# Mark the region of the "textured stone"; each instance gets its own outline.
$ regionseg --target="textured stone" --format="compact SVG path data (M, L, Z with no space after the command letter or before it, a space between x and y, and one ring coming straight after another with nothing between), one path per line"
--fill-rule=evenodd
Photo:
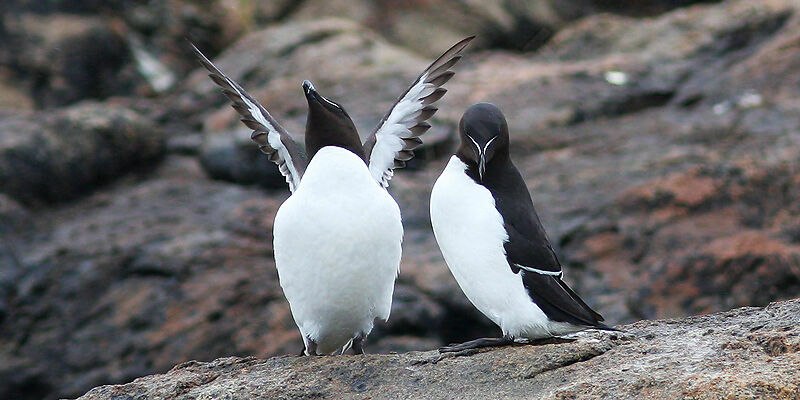
M80 398L86 400L158 398L163 400L224 397L232 399L265 398L277 399L332 398L406 399L411 398L516 399L525 398L548 399L669 399L680 398L795 399L800 397L800 370L796 367L800 359L800 300L770 304L767 308L744 308L722 313L679 320L645 321L620 327L624 331L616 334L584 333L571 342L557 344L523 345L451 355L441 355L433 351L386 355L315 357L282 357L266 359L228 357L205 363L194 361L178 365L165 374L143 377L125 385L97 387Z
M301 345L278 284L271 253L270 226L280 200L265 198L261 192L191 178L191 169L177 165L184 172L172 178L154 179L140 185L94 194L79 205L41 213L28 228L35 240L18 240L19 264L0 264L0 292L7 307L0 307L3 317L0 327L0 398L48 398L79 395L88 387L110 381L124 381L143 374L166 370L177 360L214 359L218 354L263 355L294 353ZM25 230L17 238L26 239Z
M84 103L55 112L44 112L0 115L0 191L24 202L57 202L69 200L142 164L158 158L163 152L163 135L148 119L126 107L93 103Z

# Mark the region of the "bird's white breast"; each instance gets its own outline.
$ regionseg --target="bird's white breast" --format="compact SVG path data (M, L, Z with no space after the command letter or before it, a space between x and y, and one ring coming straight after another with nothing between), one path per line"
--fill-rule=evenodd
M512 272L507 261L503 244L508 238L501 215L496 208L494 198L489 190L473 181L465 172L467 166L454 155L436 182L431 193L430 213L435 236L447 264L462 290L471 302L485 315L502 328L503 333L519 337L542 337L549 336L547 316L531 301L524 287L520 275Z
M330 353L340 349L352 338L360 333L368 334L376 317L386 319L389 315L394 284L399 266L403 231L398 206L388 193L372 178L365 163L353 153L343 148L329 146L319 150L309 164L296 191L279 209L274 221L274 252L281 285L289 302L293 316L302 333L317 342L319 353Z

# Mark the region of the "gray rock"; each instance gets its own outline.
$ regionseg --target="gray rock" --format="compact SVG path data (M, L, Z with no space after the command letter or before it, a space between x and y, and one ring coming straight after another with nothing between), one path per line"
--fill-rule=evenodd
M211 178L244 184L257 184L263 187L279 190L288 190L288 185L275 164L269 161L267 157L259 151L257 147L249 138L249 132L238 130L206 135L203 142L199 159L202 166Z
M443 2L375 2L367 0L306 0L284 10L286 20L311 20L332 16L345 16L379 33L388 40L429 56L437 56L443 48L465 36L478 35L472 47L481 48L500 48L523 52L534 51L571 22L586 16L609 11L630 15L647 16L657 15L675 8L709 0L658 0L645 2L626 0L505 0L493 1L455 0Z
M620 327L621 333L584 333L567 343L516 346L441 356L435 351L385 355L314 357L282 357L266 359L228 357L205 363L193 361L178 365L165 374L143 377L124 385L97 387L79 398L85 400L128 398L190 399L223 397L233 399L363 398L380 399L432 398L493 399L589 399L604 398L627 399L722 398L756 399L771 398L797 398L800 394L800 327L800 299L772 304L764 308L744 308L722 313L678 320L646 321Z
M22 202L56 202L69 200L94 188L99 184L125 173L131 168L156 159L163 153L164 136L148 119L124 107L91 103L86 103L54 112L29 113L20 115L7 114L0 116L0 191Z
M114 95L130 95L146 83L136 70L123 33L107 20L97 16L85 15L17 13L16 18L7 20L5 37L0 46L0 60L13 72L11 81L17 87L27 91L37 106L41 108L64 106L86 99L104 99Z
M192 176L194 168L172 160L167 172L172 178L152 179L137 186L111 188L91 196L76 205L40 212L27 229L16 234L19 265L0 263L0 376L0 398L28 399L78 396L90 387L109 381L122 382L143 374L165 371L175 363L192 358L214 359L222 354L292 354L301 345L279 288L271 254L270 226L280 200L265 198L261 192L218 183Z

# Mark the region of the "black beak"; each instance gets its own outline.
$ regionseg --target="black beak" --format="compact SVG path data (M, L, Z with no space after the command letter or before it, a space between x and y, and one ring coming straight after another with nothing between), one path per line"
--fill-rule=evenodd
M325 108L331 111L337 110L340 111L344 111L340 106L318 93L313 84L309 81L305 80L302 85L308 102L312 102L312 101L321 105Z
M304 92L307 96L312 94L312 93L316 94L316 90L314 86L310 81L306 80L305 79L302 86L304 90Z

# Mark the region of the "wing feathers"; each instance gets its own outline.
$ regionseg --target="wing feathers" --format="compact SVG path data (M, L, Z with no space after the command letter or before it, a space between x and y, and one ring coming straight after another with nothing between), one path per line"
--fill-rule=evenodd
M422 144L422 140L420 138L416 137L410 137L408 138L403 138L404 143L404 148L410 150L412 150L416 148Z
M433 116L438 110L438 108L437 108L432 105L428 105L423 108L420 112L417 118L417 120L426 120Z
M425 132L432 126L426 122L421 122L416 125L410 128L410 132L413 137L419 136L425 133Z
M443 88L437 88L437 89L433 91L430 95L423 97L420 99L423 105L429 105L437 101L443 97L446 94L447 90Z
M209 76L213 82L222 88L222 93L232 102L232 106L241 117L241 121L249 128L254 130L250 138L259 145L259 149L268 156L270 160L278 165L280 173L285 177L291 191L294 191L299 183L307 163L306 155L302 149L264 108L248 93L237 83L231 79L220 70L195 46L190 44L198 59L205 69L209 71Z
M461 55L456 55L436 68L431 70L430 75L431 77L435 77L445 72L450 68L454 66L462 57Z
M434 104L448 92L442 86L456 73L450 70L461 58L460 52L475 38L471 36L460 41L445 52L430 65L423 72L397 100L365 143L364 147L369 165L369 169L375 179L384 187L388 187L389 181L392 177L394 168L404 167L407 161L413 158L413 149L417 148L422 142L418 137L425 133L431 126L426 121L434 115L437 110ZM412 138L419 140L405 140Z
M588 306L562 281L560 277L529 272L522 270L523 283L529 295L551 320L581 325L599 327L606 327L600 322L604 319Z
M455 74L456 73L452 71L448 71L434 78L427 81L426 83L429 83L436 86L440 86L442 85L451 79Z

